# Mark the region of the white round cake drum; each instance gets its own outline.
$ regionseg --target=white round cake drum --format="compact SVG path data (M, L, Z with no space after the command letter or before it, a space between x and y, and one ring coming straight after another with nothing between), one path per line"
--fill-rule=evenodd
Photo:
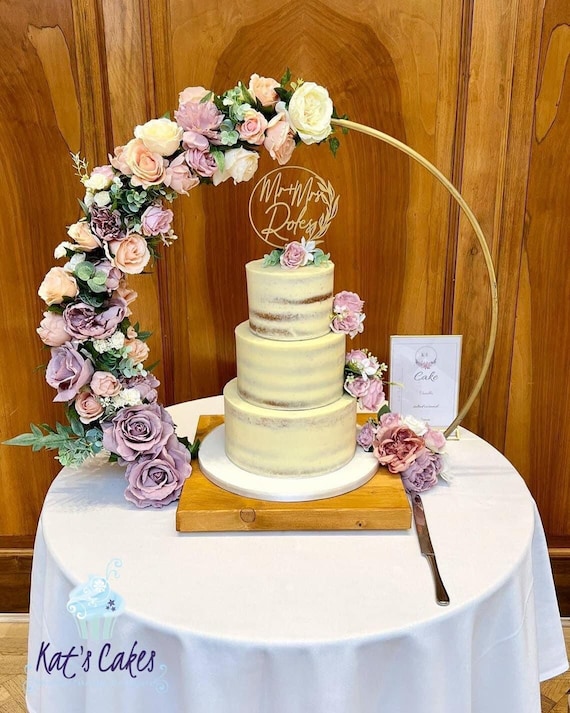
M222 488L239 495L263 500L289 502L298 502L322 499L336 496L352 491L369 481L378 469L378 463L372 454L357 448L354 457L348 464L333 472L321 475L302 477L272 477L251 473L239 467L229 460L225 452L225 426L220 425L206 436L200 446L199 453L199 461L202 472L210 481Z

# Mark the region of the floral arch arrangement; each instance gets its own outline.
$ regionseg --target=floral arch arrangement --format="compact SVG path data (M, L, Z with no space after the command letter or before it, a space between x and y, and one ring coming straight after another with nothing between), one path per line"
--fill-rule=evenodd
M66 231L70 239L60 243L53 254L66 263L49 269L37 292L47 306L37 332L52 354L46 369L46 382L57 391L54 401L64 403L67 425L31 425L31 431L5 443L57 450L61 465L75 466L106 449L109 459L126 467L126 499L140 507L161 507L177 499L191 471L190 461L198 446L178 437L171 416L157 401L158 381L144 363L150 353L146 341L150 335L131 321L131 305L138 295L127 284L127 275L142 273L163 245L170 246L177 238L172 229L173 211L165 206L203 183L217 185L231 178L235 183L251 180L257 168L260 150L265 149L280 166L289 162L297 143L316 144L327 142L334 155L340 145L332 125L363 130L400 148L427 167L450 190L456 191L431 164L391 137L338 116L326 89L312 82L292 81L288 69L280 82L253 73L247 87L241 82L219 96L200 86L182 90L173 120L166 116L135 127L133 138L109 156L109 163L91 170L79 155L72 156L86 195L80 203L83 216ZM360 431L358 442L394 473L401 473L408 490L423 490L434 485L444 469L442 454L446 438L417 421L389 413L382 386L385 367L365 349L347 353L345 388L367 409L379 414ZM293 269L329 259L312 241L301 240L265 256L267 264L280 263L284 269ZM336 296L330 328L353 336L362 330L362 302L356 294L344 292ZM478 386L478 391L490 362L491 345Z

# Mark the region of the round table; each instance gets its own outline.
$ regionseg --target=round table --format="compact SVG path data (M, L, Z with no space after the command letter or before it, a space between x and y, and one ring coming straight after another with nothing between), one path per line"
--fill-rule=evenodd
M415 531L375 532L176 533L174 504L161 510L139 510L123 499L124 471L95 458L77 470L63 469L51 486L42 511L35 545L31 598L27 701L31 713L130 713L401 713L420 710L424 713L540 713L539 681L557 675L568 666L542 524L526 485L509 462L486 442L461 428L459 440L447 444L453 483L441 484L422 497L441 574L452 601L448 607L437 606L428 562L421 556ZM120 559L119 578L107 577L115 610L107 638L82 638L77 622L67 609L71 591L92 577L106 578L109 563ZM199 414L222 413L221 396L171 407L180 434L192 437Z

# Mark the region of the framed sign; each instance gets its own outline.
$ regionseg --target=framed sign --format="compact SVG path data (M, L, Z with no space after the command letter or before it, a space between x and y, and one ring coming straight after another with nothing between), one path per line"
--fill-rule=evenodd
M393 412L410 415L427 422L430 426L445 428L451 424L457 415L458 409L462 336L458 335L435 336L431 335L417 335L413 336L391 336L390 381L390 407Z

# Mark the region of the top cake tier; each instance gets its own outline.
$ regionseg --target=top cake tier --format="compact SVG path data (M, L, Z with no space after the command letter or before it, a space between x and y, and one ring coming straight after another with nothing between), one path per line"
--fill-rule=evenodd
M334 266L332 262L317 266L308 266L294 270L287 270L278 265L263 268L263 260L256 260L246 264L246 270L250 329L259 336L268 339L285 341L311 339L322 336L329 332L333 301Z

